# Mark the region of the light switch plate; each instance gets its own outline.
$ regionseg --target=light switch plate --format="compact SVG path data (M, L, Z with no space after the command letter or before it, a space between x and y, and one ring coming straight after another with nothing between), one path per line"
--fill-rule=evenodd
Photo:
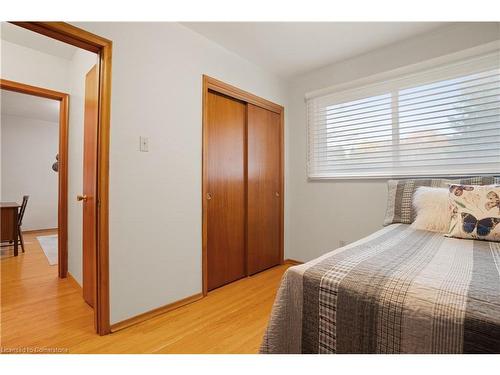
M141 136L140 139L140 151L143 152L148 152L149 150L149 139L146 137Z

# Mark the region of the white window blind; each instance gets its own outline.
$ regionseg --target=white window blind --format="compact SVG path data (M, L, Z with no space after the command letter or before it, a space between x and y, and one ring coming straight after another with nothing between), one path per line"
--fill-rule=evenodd
M500 62L498 52L465 61L353 89L307 99L308 123L308 174L310 178L351 178L421 176L443 176L500 173Z

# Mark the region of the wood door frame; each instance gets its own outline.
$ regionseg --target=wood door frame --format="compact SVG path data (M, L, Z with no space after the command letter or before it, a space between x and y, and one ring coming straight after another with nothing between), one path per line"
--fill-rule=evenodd
M67 244L68 232L67 226L68 214L68 143L69 107L69 95L65 93L0 78L0 89L19 93L59 101L59 116L58 120L59 126L58 155L59 153L58 184L58 278L66 278L68 273L68 248Z
M110 334L109 277L109 154L111 91L112 41L89 32L64 22L10 22L13 24L74 46L96 53L99 59L98 133L97 160L97 221L96 266L96 302L94 310L94 320L97 333L101 335Z
M202 190L201 194L202 204L202 292L205 297L208 293L208 277L207 220L207 202L205 198L207 193L208 174L207 170L208 146L207 125L208 127L208 95L209 91L216 92L241 101L255 105L279 114L280 118L280 211L280 264L284 264L284 107L211 77L203 74L202 79Z

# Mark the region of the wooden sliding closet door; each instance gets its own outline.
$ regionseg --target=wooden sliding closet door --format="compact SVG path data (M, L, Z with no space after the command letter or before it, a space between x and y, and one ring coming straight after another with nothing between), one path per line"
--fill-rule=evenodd
M207 199L207 249L208 291L246 276L245 262L245 228L246 224L245 211L245 145L246 105L241 102L213 92L208 92L207 105L207 125L206 129L207 151L207 193L205 199Z
M247 242L248 264L248 271L250 275L271 267L280 264L280 244L281 230L280 226L281 208L280 190L281 170L281 144L280 115L249 103L247 108L248 116L247 122L248 132L248 157L248 238Z

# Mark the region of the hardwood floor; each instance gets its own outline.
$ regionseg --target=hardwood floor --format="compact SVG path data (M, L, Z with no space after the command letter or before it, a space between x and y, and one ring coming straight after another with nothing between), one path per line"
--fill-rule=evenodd
M2 352L40 350L44 352L81 353L257 353L281 277L289 265L279 266L212 291L205 298L126 329L101 337L93 332L93 311L83 300L79 289L68 279L57 279L57 266L49 266L36 238L40 233L25 235L26 253L13 258L11 250L2 249L1 266L1 345Z

